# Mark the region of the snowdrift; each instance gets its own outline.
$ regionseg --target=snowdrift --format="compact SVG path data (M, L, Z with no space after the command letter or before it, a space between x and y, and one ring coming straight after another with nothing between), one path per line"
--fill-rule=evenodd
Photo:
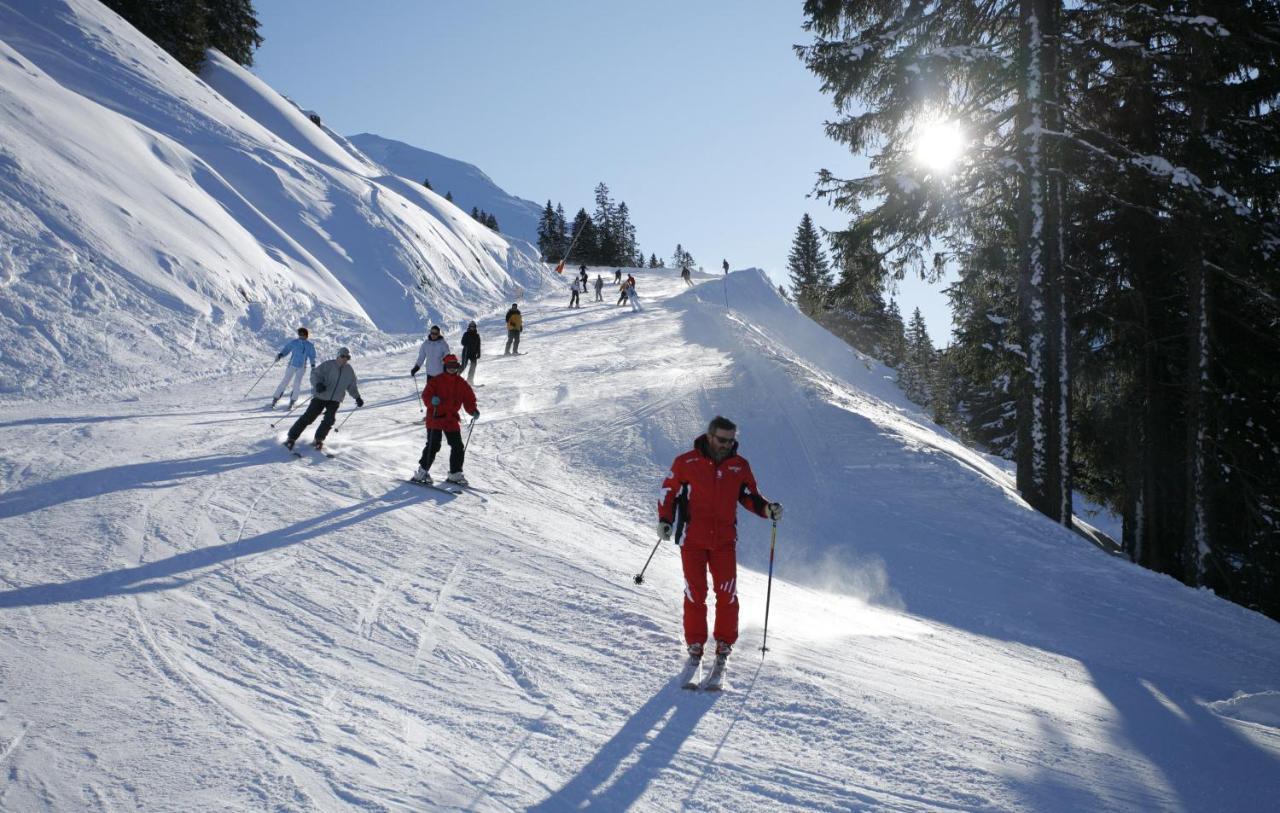
M214 51L202 78L193 75L94 0L6 0L0 3L0 355L0 395L63 392L109 381L111 391L258 365L303 322L326 353L341 343L368 350L393 344L396 334L419 333L427 321L457 322L496 307L520 288L541 286L546 272L525 244L504 240L419 184L406 183L315 124L267 85Z

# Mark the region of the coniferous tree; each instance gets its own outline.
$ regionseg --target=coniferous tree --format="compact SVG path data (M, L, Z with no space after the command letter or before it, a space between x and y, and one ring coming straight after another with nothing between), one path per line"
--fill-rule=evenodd
M537 228L537 244L543 260L547 262L556 263L563 259L561 244L563 235L558 223L556 213L552 208L549 198L540 216Z
M249 67L253 65L253 53L262 44L263 38L258 34L259 23L251 0L202 0L205 10L205 23L208 37L207 46L217 49L242 66Z
M452 195L450 189L450 191L446 191L445 197L448 201L452 203L453 199Z
M655 254L651 253L648 264L648 268L655 268L659 267L659 262Z
M820 312L832 284L830 268L821 239L807 212L802 218L796 232L788 258L788 268L793 298L800 310L811 317Z
M571 241L568 231L568 225L562 204L557 203L555 210L552 232L555 237L555 244L557 260L565 258Z
M923 406L929 406L929 398L935 359L935 351L920 309L916 308L906 329L905 340L905 355L898 371L898 382L905 394L914 402Z
M570 262L582 264L595 264L595 259L599 254L597 231L591 217L584 209L580 209L575 217L572 227L572 250L567 258Z
M883 360L886 365L896 369L900 368L906 355L906 331L899 307L896 300L891 299L886 311L886 323L884 356Z
M426 189L434 191L430 183L429 178L425 178L423 182L424 186Z

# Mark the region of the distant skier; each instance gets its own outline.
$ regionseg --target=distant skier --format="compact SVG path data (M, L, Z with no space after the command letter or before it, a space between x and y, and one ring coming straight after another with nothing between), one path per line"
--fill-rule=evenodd
M309 330L300 326L297 330L297 337L286 344L276 357L276 362L288 355L290 359L280 383L275 392L271 402L272 409L281 398L291 378L292 380L289 408L292 409L296 403L305 366L309 363L310 369L314 372L316 357L314 345L309 341Z
M581 280L575 279L571 285L571 297L568 306L570 308L580 308L580 288L582 285Z
M687 266L683 266L681 272L681 277L688 287L692 287L691 274L690 270Z
M620 292L619 298L615 306L616 307L626 304L632 289L631 282L631 277L629 274L627 280L622 281L619 286Z
M523 323L522 316L516 303L513 304L506 314L506 324L508 335L504 355L519 354L519 346Z
M579 279L581 283L581 293L587 293L589 282L589 276L587 270L587 268L584 264L580 269Z
M460 429L459 410L464 408L473 419L480 417L474 392L468 383L458 375L461 365L456 357L449 355L444 358L444 373L431 379L423 390L422 397L426 410L427 442L423 449L418 468L411 479L417 482L429 485L433 483L429 470L441 446L442 437L448 440L450 453L448 481L464 486L468 483L463 471L465 453Z
M602 294L602 290L604 283L602 276L598 274L594 284L595 292L595 302L603 301Z
M693 449L676 457L662 486L662 495L658 505L658 534L663 539L672 539L674 525L675 543L680 546L685 588L683 623L688 655L700 659L707 637L706 572L710 570L716 598L714 635L717 657L727 657L737 639L739 605L736 590L736 512L738 503L762 518L780 519L783 506L760 495L749 463L737 453L736 424L719 415L710 422L706 433L695 440Z
M301 433L323 412L324 416L315 434L313 445L318 450L323 449L323 443L334 423L337 411L346 394L352 394L358 409L365 404L358 391L356 372L350 364L351 355L347 347L340 347L335 358L322 363L312 371L313 397L304 413L290 428L284 445L291 450Z
M432 325L427 338L422 344L415 364L411 370L411 376L416 376L417 372L425 366L425 370L428 382L433 376L443 373L442 362L443 358L451 352L448 342L443 337L439 325Z
M467 369L466 378L469 384L474 383L474 376L478 360L481 356L481 338L475 321L471 321L461 339L462 352L461 363Z
M729 268L729 264L726 258L722 262L723 272L727 275Z
M616 285L621 283L622 278L620 269L615 269L615 277L614 284Z

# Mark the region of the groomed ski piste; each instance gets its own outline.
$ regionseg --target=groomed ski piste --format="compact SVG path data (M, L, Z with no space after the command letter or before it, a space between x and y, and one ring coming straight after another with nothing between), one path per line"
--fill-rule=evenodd
M750 811L811 810L980 811L1267 811L1280 795L1280 627L1264 617L1126 563L1033 513L1010 492L1006 471L937 430L897 392L891 372L807 322L757 270L701 277L690 291L672 270L636 271L643 311L592 302L571 312L561 291L525 302L524 356L502 357L501 309L481 319L480 410L465 468L477 491L454 496L406 484L424 440L409 351L352 358L366 403L329 441L336 458L285 452L283 410L264 411L272 385L242 373L117 400L76 395L0 408L0 537L0 810ZM761 655L770 523L740 512L739 589L743 628L722 694L680 690L682 583L675 546L661 544L641 586L632 581L656 541L654 504L665 469L718 412L733 418L764 495L787 507L778 529L767 654Z

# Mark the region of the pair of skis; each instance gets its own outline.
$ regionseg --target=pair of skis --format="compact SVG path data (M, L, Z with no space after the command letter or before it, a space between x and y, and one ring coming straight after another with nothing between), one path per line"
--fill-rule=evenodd
M324 449L315 449L313 445L308 444L309 447L315 451L324 455L330 459L334 459L337 455ZM295 458L303 458L303 453L296 448L291 449L287 446L285 447Z
M709 672L704 677L702 659L689 656L681 672L680 679L682 689L690 691L719 692L724 688L724 676L727 664L727 655L716 656Z

